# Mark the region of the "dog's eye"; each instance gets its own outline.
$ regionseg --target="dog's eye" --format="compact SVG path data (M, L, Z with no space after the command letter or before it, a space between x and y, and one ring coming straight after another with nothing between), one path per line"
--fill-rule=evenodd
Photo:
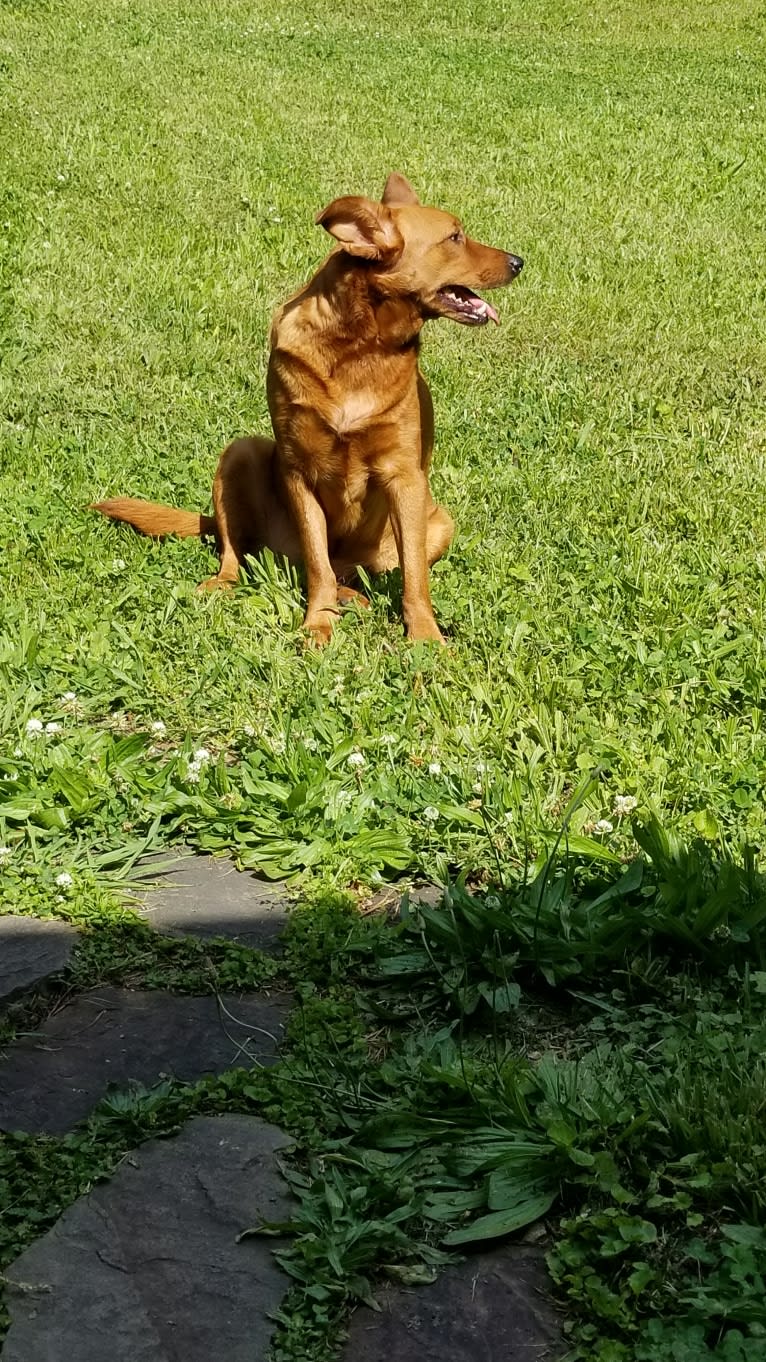
M449 236L448 240L455 243L460 244L464 241L464 236L462 231L458 230Z

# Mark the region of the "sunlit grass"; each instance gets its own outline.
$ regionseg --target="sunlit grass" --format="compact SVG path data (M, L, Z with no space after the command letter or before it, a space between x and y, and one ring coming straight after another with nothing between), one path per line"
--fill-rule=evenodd
M0 191L2 356L2 716L0 841L59 867L73 850L181 824L167 749L204 745L226 759L243 817L231 819L232 789L185 785L189 832L208 845L230 845L272 873L319 864L342 877L489 861L488 829L502 857L537 848L583 771L600 765L605 780L578 817L585 826L609 816L616 793L633 795L683 832L763 839L764 569L764 259L758 239L764 154L763 36L755 5L605 6L456 3L440 9L337 5L67 3L7 5L0 26L7 114L0 144L5 173ZM272 563L229 599L198 599L191 587L211 571L209 551L193 542L156 545L104 524L85 509L95 495L129 493L207 506L218 448L238 432L269 427L263 382L272 307L312 270L328 244L312 217L337 192L378 192L389 169L406 171L425 198L457 210L473 233L525 256L522 279L496 300L504 323L492 336L434 324L423 349L438 416L434 487L459 529L450 555L432 572L436 610L453 643L443 655L403 644L395 579L374 584L372 611L348 616L323 655L300 648L300 583ZM131 758L117 790L107 742L86 765L87 730L116 711L141 730L162 718L169 742ZM23 799L65 803L50 764L100 787L59 829L42 831ZM64 736L36 746L20 735L29 716L65 722ZM382 849L348 842L366 828L392 840ZM244 750L258 774L254 794L237 766ZM344 743L365 753L364 769L345 766ZM62 693L75 692L79 710L61 714Z

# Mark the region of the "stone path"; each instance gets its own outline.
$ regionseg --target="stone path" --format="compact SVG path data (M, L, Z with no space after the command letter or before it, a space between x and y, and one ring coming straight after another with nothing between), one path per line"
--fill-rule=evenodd
M561 1356L561 1328L547 1293L548 1283L540 1250L514 1244L470 1256L464 1262L446 1268L433 1284L414 1289L394 1288L378 1293L379 1313L365 1307L354 1314L342 1362L547 1362Z
M11 1319L0 1362L252 1362L266 1362L273 1327L271 1318L289 1284L272 1259L273 1240L236 1237L262 1219L287 1219L290 1205L275 1159L288 1137L253 1116L196 1118L172 1139L147 1142L127 1156L111 1179L71 1205L51 1229L6 1269L6 1299ZM124 1088L133 1081L149 1086L168 1076L188 1081L232 1067L274 1063L290 999L273 991L219 999L105 987L89 991L51 1012L35 1034L21 1036L0 1055L0 1129L62 1134L84 1119L111 1087ZM342 1362L490 1362L552 1362L561 1352L555 1319L547 1301L541 1255L535 1250L503 1247L449 1268L432 1287L383 1292L380 1315L364 1309L355 1315ZM184 856L145 898L140 912L161 933L206 938L218 936L262 949L277 950L289 903L284 890L237 872L230 862ZM63 923L0 916L0 1007L64 971L78 934Z
M274 1153L288 1142L278 1129L247 1116L193 1119L175 1139L145 1143L124 1162L112 1179L75 1203L60 1218L52 1230L18 1258L9 1271L12 1324L2 1354L3 1362L190 1362L252 1362L266 1358L272 1327L267 1315L277 1309L288 1282L276 1266L267 1242L252 1237L237 1244L237 1234L264 1219L284 1219L289 1213L288 1199L274 1163Z
M212 996L191 997L155 991L129 991L106 986L84 994L46 1019L36 1035L19 1039L0 1065L0 1129L62 1133L81 1121L106 1094L109 1083L124 1087L133 1080L149 1087L167 1076L192 1083L208 1073L220 1073L229 1068L274 1063L289 1000L279 995L224 996L219 1000Z
M75 929L60 921L41 921L30 917L2 916L0 920L0 1008L18 995L44 983L47 977L61 972L68 964L77 936Z
M175 1138L145 1143L125 1159L113 1177L68 1208L51 1230L6 1269L6 1299L12 1322L0 1354L2 1362L251 1362L267 1357L275 1312L289 1283L274 1261L272 1240L236 1236L262 1219L284 1219L290 1214L286 1187L277 1170L276 1150L291 1143L285 1135L253 1116L193 1119ZM273 991L218 998L104 987L87 992L51 1012L35 1034L20 1036L0 1057L0 1129L60 1134L84 1119L112 1085L120 1089L134 1081L150 1087L166 1076L193 1082L206 1073L275 1062L290 999ZM205 937L220 936L274 950L286 918L287 896L208 858L181 861L144 900L145 918L160 932ZM26 990L38 990L67 966L78 933L64 923L0 916L0 1006Z
M282 885L265 883L247 872L239 872L230 860L195 856L189 852L163 871L161 877L139 906L140 913L151 927L166 935L206 938L221 936L245 946L261 950L278 950L279 938L285 925L290 897Z

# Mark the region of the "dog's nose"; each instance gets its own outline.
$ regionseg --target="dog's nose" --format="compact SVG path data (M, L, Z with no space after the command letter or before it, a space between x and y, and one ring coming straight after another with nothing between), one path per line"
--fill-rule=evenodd
M513 254L508 254L507 258L512 272L514 276L518 274L523 267L524 263L523 259Z

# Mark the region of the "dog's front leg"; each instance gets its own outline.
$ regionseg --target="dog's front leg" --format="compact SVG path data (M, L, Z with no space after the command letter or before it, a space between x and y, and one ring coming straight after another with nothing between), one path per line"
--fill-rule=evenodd
M417 469L395 478L387 486L389 512L397 548L403 581L403 611L407 634L410 639L444 642L433 612L429 589L427 546L427 533L429 498L427 477L422 470Z
M321 505L298 471L285 474L284 484L286 496L299 536L302 556L307 576L307 608L303 626L310 631L316 644L321 646L329 641L334 623L338 616L337 581L329 559L326 515Z

